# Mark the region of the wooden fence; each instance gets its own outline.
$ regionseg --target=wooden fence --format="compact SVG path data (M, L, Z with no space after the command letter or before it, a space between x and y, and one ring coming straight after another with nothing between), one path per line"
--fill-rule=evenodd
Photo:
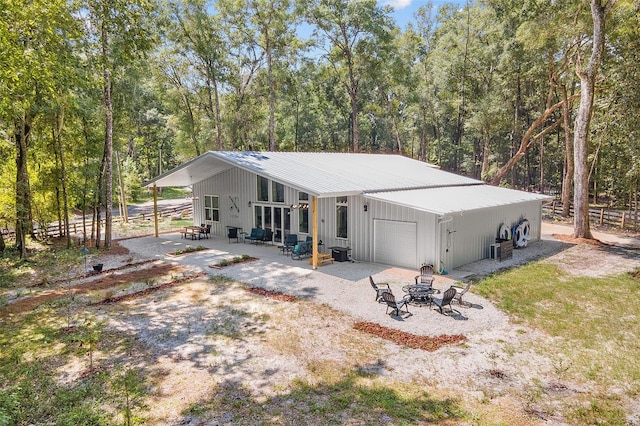
M191 202L165 209L158 209L158 218L177 216L186 217L192 217L193 209ZM42 239L59 237L64 235L64 224L55 223L48 225L45 229L34 224L34 232ZM154 215L152 207L137 214L128 216L128 222L142 222L152 220ZM69 225L69 231L71 235L78 234L83 235L83 224L82 219L73 218ZM15 231L6 227L1 230L3 236L13 239L15 238ZM124 216L113 216L112 220L112 224L124 223ZM86 220L87 229L91 228L91 219L89 216ZM101 226L104 230L104 219L101 219Z
M616 227L629 230L640 230L640 213L636 210L621 210L608 207L599 207L595 206L589 208L589 214L590 222L604 226ZM558 200L552 200L554 201L543 204L543 213L549 215L553 216L561 214L562 210L562 203ZM573 217L574 211L573 206L570 206L570 216Z

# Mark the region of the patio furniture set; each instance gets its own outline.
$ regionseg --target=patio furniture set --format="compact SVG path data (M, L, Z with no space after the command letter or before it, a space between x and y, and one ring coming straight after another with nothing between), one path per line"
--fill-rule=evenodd
M464 305L463 297L469 290L472 284L470 281L465 287L453 285L442 293L442 297L434 297L435 294L440 294L440 290L433 288L433 267L430 265L426 265L421 268L420 274L415 277L415 283L403 286L402 289L405 294L401 299L397 299L393 293L388 283L376 283L371 275L369 277L370 283L376 294L375 301L386 304L387 308L386 313L388 314L391 309L392 316L401 316L402 313L411 314L408 309L408 305L421 306L430 306L435 305L441 314L454 312L451 303L455 301L460 305Z
M210 224L205 225L204 223L199 226L189 226L185 227L181 234L181 238L191 238L192 240L206 238L210 238L211 228Z

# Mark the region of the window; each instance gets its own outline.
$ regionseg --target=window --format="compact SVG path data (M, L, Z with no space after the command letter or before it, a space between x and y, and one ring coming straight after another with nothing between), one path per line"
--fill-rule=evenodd
M308 203L308 194L300 191L299 196L299 202L298 206L299 216L299 233L309 233L309 226Z
M348 238L347 226L348 210L347 201L347 197L336 197L336 238Z
M280 183L274 182L272 182L272 202L279 203L284 203L284 185Z
M219 213L219 196L205 195L204 198L205 220L213 222L219 222L220 218Z
M269 186L269 181L268 179L261 176L257 176L257 200L259 201L268 202L269 200L269 192L268 190Z

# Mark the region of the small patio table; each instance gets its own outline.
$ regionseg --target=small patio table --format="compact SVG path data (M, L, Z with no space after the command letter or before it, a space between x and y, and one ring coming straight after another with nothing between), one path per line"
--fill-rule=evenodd
M414 284L403 286L402 290L409 295L410 299L410 303L419 305L430 304L432 295L438 291L434 289L430 285Z

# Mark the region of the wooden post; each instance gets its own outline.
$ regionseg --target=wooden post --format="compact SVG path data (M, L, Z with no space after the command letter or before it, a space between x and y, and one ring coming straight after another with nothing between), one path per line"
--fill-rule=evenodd
M621 228L624 229L625 227L626 212L624 211L622 212L621 223Z
M155 237L159 237L158 222L158 215L157 194L157 186L154 182L153 189L154 209L154 221L155 233Z
M604 208L601 208L600 211L600 224L602 227L604 220Z
M312 195L312 267L314 270L317 269L318 263L318 245L317 212L317 197Z
M556 202L555 198L552 202L552 215L555 215L556 209Z

